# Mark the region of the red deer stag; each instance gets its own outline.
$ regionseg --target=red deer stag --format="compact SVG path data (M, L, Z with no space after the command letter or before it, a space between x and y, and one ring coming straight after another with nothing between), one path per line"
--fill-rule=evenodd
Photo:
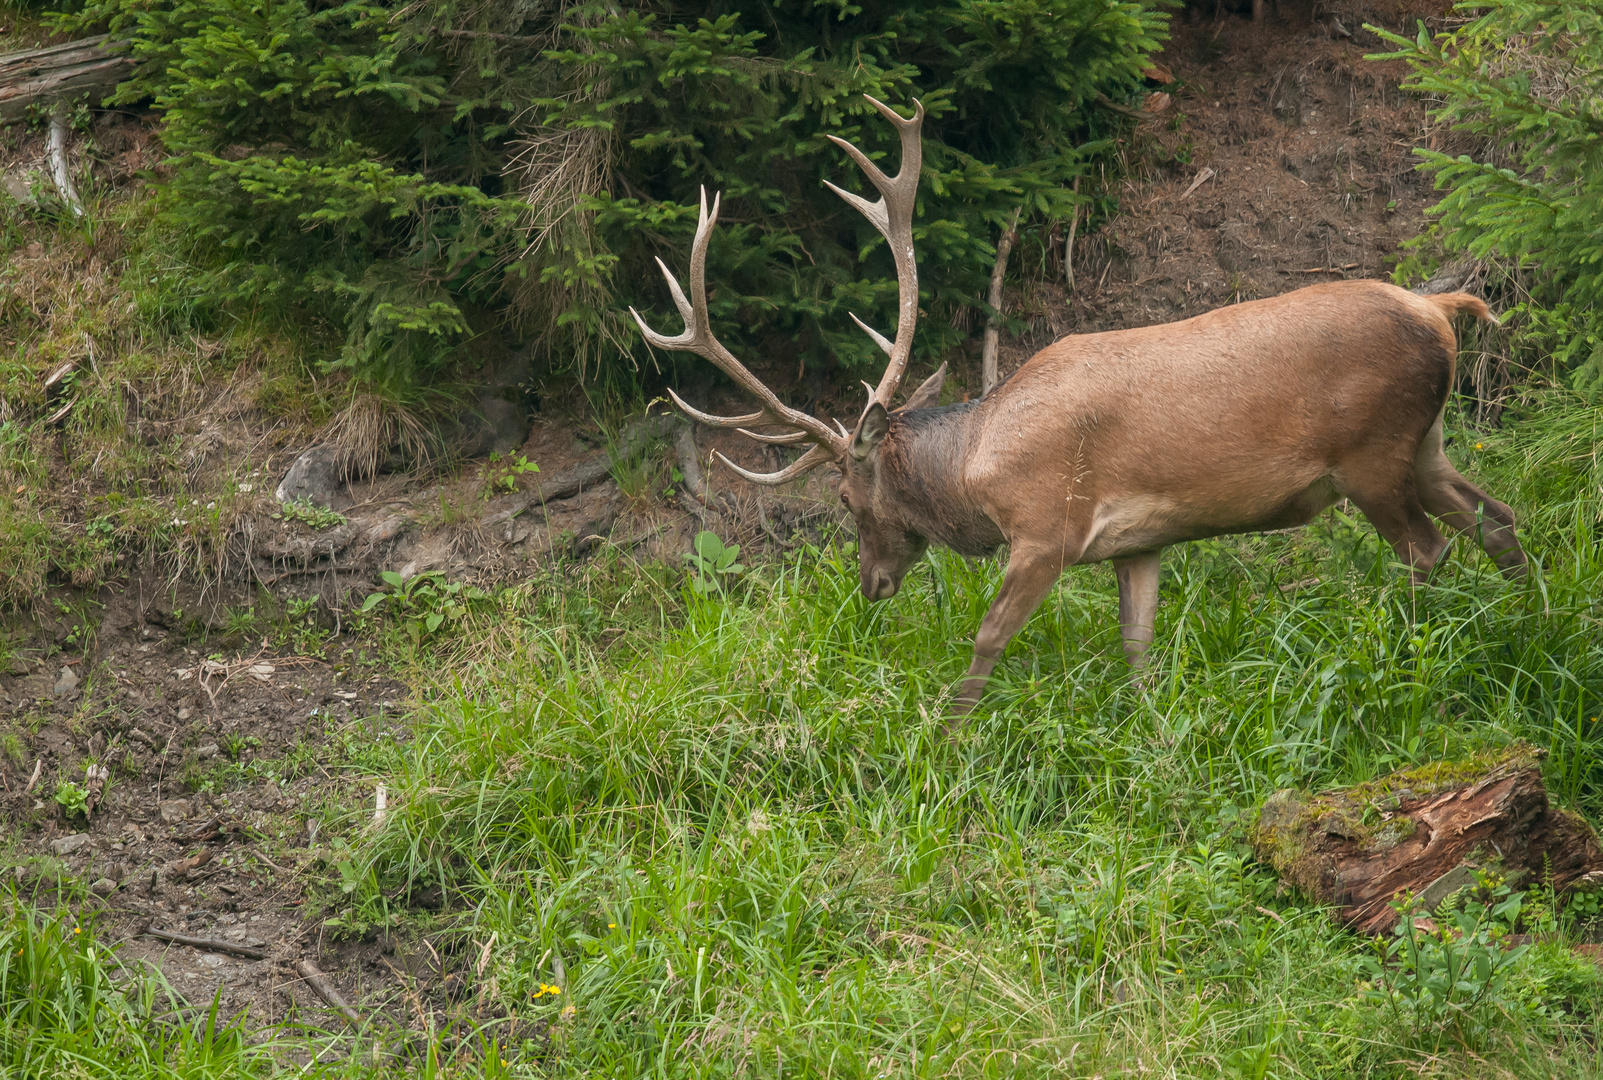
M858 526L861 592L872 601L889 598L930 543L974 557L1010 546L1004 581L976 636L973 660L954 707L959 715L973 707L1001 653L1068 565L1113 560L1119 588L1119 615L1126 657L1139 668L1152 642L1162 548L1202 537L1302 526L1342 497L1351 499L1422 582L1447 545L1428 515L1475 539L1507 576L1519 576L1526 566L1510 509L1465 479L1444 455L1441 416L1454 376L1457 345L1451 318L1465 312L1495 322L1481 299L1460 293L1423 297L1375 280L1334 282L1233 306L1167 325L1067 337L1041 351L980 401L936 408L944 365L896 409L891 408L911 353L918 299L911 221L921 163L921 105L910 120L869 98L902 135L902 170L889 178L854 146L834 136L882 195L875 203L828 185L876 226L890 245L899 281L899 319L893 343L853 317L889 355L889 365L852 431L788 407L717 340L709 325L703 268L720 201L708 212L705 193L691 253L691 299L658 260L687 329L673 338L655 333L632 311L647 341L658 348L694 351L716 365L761 404L757 412L733 418L706 414L672 397L693 420L776 444L812 444L798 460L778 473L755 474L718 455L731 470L755 483L779 485L829 461L842 471L838 493ZM782 435L750 431L758 423L784 425Z

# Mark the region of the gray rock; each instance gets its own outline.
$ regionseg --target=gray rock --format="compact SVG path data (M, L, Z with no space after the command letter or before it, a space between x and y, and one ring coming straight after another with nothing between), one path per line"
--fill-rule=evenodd
M79 683L79 679L72 667L64 667L60 676L53 688L53 693L57 696L63 696L75 690Z
M196 752L198 757L204 760L209 760L216 757L220 751L218 744L214 742L208 742L197 747Z
M11 677L22 678L31 673L31 666L25 658L16 655L8 663L7 672Z
M100 878L90 885L90 890L92 893L103 898L108 897L117 891L117 883L110 878Z
M227 962L225 958L217 954L212 953L204 954L199 957L199 962L209 968L215 970L220 969L225 966Z
M185 800L171 800L158 803L158 810L163 824L177 824L186 820L190 813L190 803Z
M32 182L41 174L36 170L26 170L26 166L7 171L0 178L0 188L20 205L31 208L37 206L37 200L32 189Z
M49 842L49 847L52 853L60 857L67 857L77 852L89 844L91 837L87 834L79 833L57 838Z
M291 466L275 492L275 496L280 502L299 501L338 510L350 505L336 449L328 444L320 444L304 450Z
M509 453L522 445L527 438L531 427L531 418L521 402L510 401L495 394L485 394L478 399L473 408L454 420L446 432L447 440L455 445L458 453L465 458L477 458L493 453Z

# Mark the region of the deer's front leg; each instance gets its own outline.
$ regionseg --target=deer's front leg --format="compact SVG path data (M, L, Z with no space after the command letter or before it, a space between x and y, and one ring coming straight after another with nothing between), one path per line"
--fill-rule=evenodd
M1007 643L1024 626L1063 570L1062 552L1046 553L1015 549L1010 558L1002 586L983 620L975 641L973 660L951 712L953 721L965 716L979 700L987 680Z
M1130 666L1139 669L1146 667L1148 651L1153 642L1160 573L1161 550L1113 560L1119 591L1119 616L1125 656Z

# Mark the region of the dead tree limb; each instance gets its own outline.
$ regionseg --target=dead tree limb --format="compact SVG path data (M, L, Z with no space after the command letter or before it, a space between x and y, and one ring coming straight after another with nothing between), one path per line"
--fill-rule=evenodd
M13 122L25 117L30 106L64 100L84 94L94 103L133 72L134 62L125 52L126 44L109 41L106 34L31 50L0 56L0 122Z
M982 356L982 394L988 394L998 382L997 359L999 344L1003 282L1011 250L1017 239L1017 224L1023 207L1017 207L1014 211L997 247L997 254L989 286L988 303L992 309L984 334Z
M58 99L50 108L47 144L47 156L53 181L61 197L75 216L81 216L83 212L82 205L72 180L70 166L67 155L68 133L65 102Z
M1403 771L1349 788L1312 795L1293 790L1279 791L1264 803L1252 838L1256 854L1307 896L1334 907L1337 920L1365 934L1384 934L1397 923L1391 900L1407 890L1432 909L1463 887L1476 885L1477 872L1494 871L1510 882L1549 883L1556 891L1603 886L1603 848L1591 826L1577 814L1551 805L1538 766L1544 750L1523 744L1456 762L1439 762Z

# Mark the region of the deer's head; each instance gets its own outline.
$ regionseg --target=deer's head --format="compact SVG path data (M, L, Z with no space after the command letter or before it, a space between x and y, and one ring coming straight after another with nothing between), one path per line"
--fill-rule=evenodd
M788 407L719 342L710 328L704 280L707 246L718 215L720 198L716 195L709 211L704 188L691 258L690 299L665 264L658 260L686 329L672 338L652 331L632 307L631 312L649 344L662 349L691 351L708 359L759 402L759 411L736 417L714 416L691 407L670 389L673 402L693 420L713 427L732 428L759 442L782 445L810 444L808 451L786 468L774 473L751 473L718 454L724 465L752 482L771 486L788 482L825 463L835 463L841 471L840 496L858 526L861 590L872 601L894 596L910 566L923 554L926 541L902 528L898 515L885 513L878 481L878 452L891 427L889 409L902 381L913 343L918 307L917 276L911 226L921 162L922 105L914 102L914 116L906 120L882 102L867 98L900 132L902 147L901 169L889 178L856 147L836 136L828 136L857 162L882 197L873 204L826 181L827 186L866 217L887 240L897 267L899 310L894 342L885 338L853 315L853 319L890 357L884 373L853 430ZM911 396L904 409L934 404L945 369L944 365ZM776 425L789 429L774 433L750 430L755 425Z

